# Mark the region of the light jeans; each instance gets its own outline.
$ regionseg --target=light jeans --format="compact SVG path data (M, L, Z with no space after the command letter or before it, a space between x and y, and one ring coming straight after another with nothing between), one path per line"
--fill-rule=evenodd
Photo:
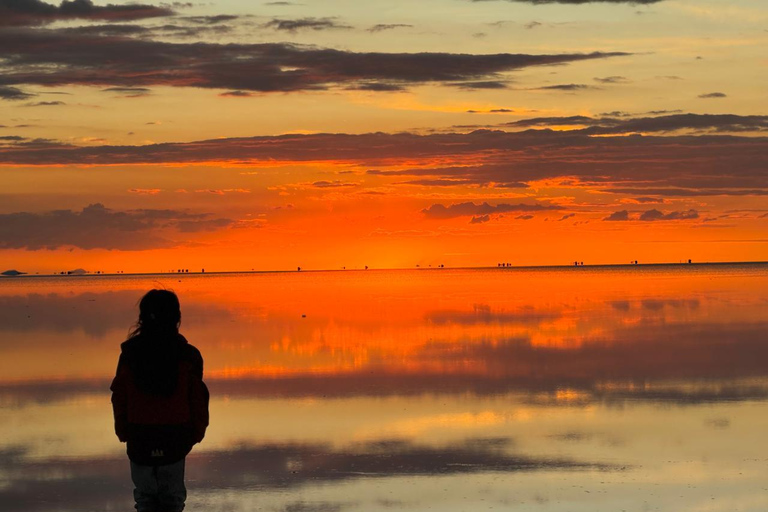
M184 483L185 460L183 459L178 462L162 466L146 466L137 464L131 461L131 477L135 487L134 491L135 507L138 512L181 512L184 508L186 496L186 489Z

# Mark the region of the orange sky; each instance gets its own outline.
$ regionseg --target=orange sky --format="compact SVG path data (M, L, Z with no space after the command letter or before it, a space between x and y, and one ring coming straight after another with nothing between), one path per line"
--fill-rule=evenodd
M184 268L196 270L457 266L599 263L768 260L768 153L765 90L768 9L746 0L733 2L672 0L575 4L567 0L542 4L524 0L487 2L437 0L388 3L386 9L333 0L321 4L224 2L206 6L178 7L94 4L77 15L54 6L34 11L31 0L0 8L0 45L8 56L0 62L0 268L43 273L82 268L91 271L159 272Z

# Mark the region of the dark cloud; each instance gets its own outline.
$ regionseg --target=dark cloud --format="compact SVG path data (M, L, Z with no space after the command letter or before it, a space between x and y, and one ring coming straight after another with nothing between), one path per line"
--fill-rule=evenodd
M678 109L674 109L676 110L654 110L646 112L645 114L652 115L663 115L672 114L683 113L683 111Z
M324 134L267 136L133 146L75 146L49 141L29 141L0 147L0 163L23 165L76 165L198 163L218 161L225 155L228 161L239 164L278 162L314 162L331 161L369 167L387 165L386 169L370 169L367 174L384 180L432 186L478 186L503 189L524 187L543 179L563 179L570 186L580 186L633 196L682 195L765 195L768 191L768 177L765 172L768 161L768 138L758 136L688 135L593 137L591 131L599 126L574 131L530 130L508 132L497 130L477 130L470 133L435 133L426 135L410 133ZM706 125L719 128L756 125L750 117L731 116L730 120L704 119ZM667 116L644 121L646 129L669 130L683 125ZM617 126L606 130L620 132L624 129ZM445 162L445 166L433 167L435 161Z
M350 182L345 182L337 180L335 181L317 181L310 184L314 187L319 188L339 188L354 187L359 185L358 183Z
M354 86L350 87L350 89L357 90L369 91L378 92L394 92L403 91L407 88L401 85L391 83L375 82L369 83L360 83Z
M117 93L123 95L127 97L136 97L149 95L152 91L148 88L138 87L111 87L102 90L102 92L106 92Z
M556 117L540 117L527 119L506 123L505 126L529 127L559 125L592 125L596 120L592 117L578 115L580 116Z
M710 188L697 189L683 188L664 188L620 187L604 189L607 192L611 192L615 194L651 194L660 196L675 197L723 196L763 196L768 195L768 190L764 189L732 189ZM662 199L657 202L663 202Z
M61 101L43 101L39 102L31 103L23 105L26 107L35 107L56 106L62 106L66 105L66 103Z
M35 331L39 332L48 331L61 334L75 332L83 333L89 338L101 338L111 330L123 329L126 333L135 320L133 311L140 296L139 292L128 290L100 293L83 293L75 296L33 293L20 296L4 296L0 298L0 329L26 345L34 344L36 337L22 338L17 335L21 332ZM3 349L10 350L15 344L10 344ZM84 343L93 343L90 339Z
M595 81L606 84L627 83L630 81L626 77L622 76L609 76L604 78L596 77L594 79Z
M649 298L647 299L643 299L639 301L639 305L643 310L660 311L668 308L679 309L686 309L695 310L699 309L701 302L696 299L675 299L653 298Z
M19 141L29 140L25 137L21 136L10 135L6 135L8 136L0 136L0 141L21 142Z
M663 203L664 201L663 199L655 197L637 197L632 199L637 202L642 204L647 203Z
M296 32L300 30L309 29L317 31L321 30L336 29L351 29L351 26L338 23L334 18L318 18L308 17L310 18L292 19L274 19L266 23L265 27L283 31Z
M700 98L705 99L714 98L724 98L728 96L724 93L720 92L711 92L713 93L709 93L701 94L697 97Z
M239 443L228 449L194 451L188 456L187 477L202 495L217 496L216 491L239 492L257 489L267 492L286 491L309 485L318 485L380 478L461 475L493 472L500 475L536 471L611 470L616 468L609 464L586 462L554 457L536 457L518 454L511 450L512 440L507 438L473 438L428 446L404 440L376 439L367 442L337 446L321 443L271 443L257 444ZM30 449L23 446L11 446L0 453L0 467L8 475L0 492L0 499L6 512L41 512L49 510L51 500L64 505L66 510L117 510L130 508L130 481L126 479L125 455L46 459L29 455ZM341 503L289 501L283 512L335 512L344 507ZM56 475L56 478L45 478L40 475Z
M181 232L209 231L224 228L234 223L228 219L211 219L209 215L170 210L139 210L117 211L109 209L98 203L85 207L82 211L58 210L42 213L19 212L0 215L0 248L37 250L64 247L75 247L87 249L141 250L179 245L157 233L162 230Z
M466 202L446 206L439 204L434 204L427 208L422 210L426 217L436 219L443 219L466 216L478 216L501 213L514 212L533 212L557 210L563 209L559 206L536 204L507 204L503 203L493 206L486 202L481 204L477 204L470 202Z
M474 304L471 310L435 310L427 312L424 318L427 323L439 325L452 325L471 326L484 324L489 325L530 326L538 326L543 323L550 322L562 317L562 312L555 310L543 309L527 306L512 310L497 310L486 304Z
M532 21L524 25L526 29L532 29L542 25L542 23L537 21Z
M138 314L137 305L144 291L131 289L115 291L74 293L34 293L0 296L0 333L9 339L1 348L0 352L16 350L23 346L27 349L47 350L51 339L59 339L44 333L66 336L73 351L92 350L95 342L113 346L116 337L127 336L129 328L135 323ZM217 321L234 321L233 312L218 304L200 301L193 298L184 298L184 326L190 330ZM94 386L92 391L99 391L98 386ZM86 382L84 392L90 389Z
M141 25L113 24L108 24L104 25L92 25L64 28L59 31L73 35L96 36L128 36L143 35L151 33L152 29Z
M450 395L471 393L484 396L523 392L529 394L523 402L534 404L557 403L556 393L563 388L576 389L583 393L582 403L620 403L624 401L685 405L708 403L727 403L768 400L768 387L763 383L745 384L736 371L707 364L704 358L697 358L695 372L684 371L690 381L678 380L688 385L677 389L661 389L634 385L605 387L602 380L586 377L578 372L564 372L561 358L547 350L536 352L526 348L526 343L518 340L520 354L528 361L536 361L535 368L544 367L547 360L558 361L557 371L523 375L524 368L517 364L510 376L469 374L429 374L419 375L369 371L354 374L330 375L320 377L311 375L283 378L205 379L215 396L270 398L290 398L381 397L422 395L426 393ZM5 403L16 407L31 403L49 404L82 396L104 397L104 390L109 388L109 380L61 380L46 382L0 384L0 399ZM671 365L664 364L656 373L650 368L647 356L637 369L629 367L625 358L634 357L637 346L632 346L623 354L602 355L604 361L595 370L614 375L640 375L647 379L676 378ZM754 365L745 364L749 355L742 353L724 360L735 364L750 376L765 377ZM681 366L686 363L681 349L668 351ZM707 350L716 357L725 351L708 346ZM437 350L432 346L430 352L447 355L447 346ZM500 346L508 350L512 340L504 338ZM576 351L579 361L586 357Z
M693 209L686 211L674 211L666 214L656 209L652 209L641 214L638 220L645 221L658 221L681 220L687 220L700 218L697 211Z
M655 209L651 209L642 213L637 219L641 221L662 221L685 220L690 220L699 218L699 215L697 211L693 209L686 211L673 211L666 214L659 210ZM602 220L607 221L625 221L634 220L630 218L628 210L616 211Z
M562 84L547 86L543 86L534 89L537 90L549 90L566 91L570 92L594 89L598 89L600 88L591 85L583 84L576 84L572 83L570 84Z
M147 87L156 85L270 92L283 92L324 89L336 86L351 86L378 83L405 85L432 83L469 83L476 87L485 82L498 81L502 73L533 66L558 64L628 55L620 52L604 53L547 55L503 54L477 55L441 53L360 53L284 43L249 44L175 43L135 38L74 34L61 30L13 29L0 32L0 46L4 51L4 73L0 78L0 85L33 84L46 86L67 85L86 85L106 87ZM274 20L273 26L285 30L311 26L304 20Z
M52 149L56 148L61 149L69 147L70 148L74 147L74 146L50 139L40 138L33 139L22 142L15 145L16 149L26 149L37 150ZM17 125L16 128L32 127L37 125Z
M749 195L760 196L768 195L768 190L764 189L731 189L709 188L699 189L677 188L661 188L626 187L622 188L609 188L604 191L619 194L648 194L672 197L688 197L711 196L745 196ZM663 202L663 200L658 200L655 202ZM654 201L644 201L648 203Z
M406 24L377 24L366 30L373 33L400 28L412 28L414 25Z
M364 478L429 475L470 474L489 471L504 472L567 469L607 469L612 466L562 459L537 458L510 453L511 440L503 438L481 439L464 440L440 446L423 446L410 441L383 439L335 448L325 445L298 444L239 447L236 453L228 453L229 457L235 457L230 464L225 456L213 467L206 468L212 473L224 472L221 476L216 478L214 484L224 483L235 477L241 471L265 477L269 487L292 487L310 482L335 481ZM300 471L292 471L297 464L289 464L291 460L298 462Z
M477 81L471 82L449 83L445 84L445 85L459 88L469 90L504 89L505 89L509 86L506 82L502 81L490 80L492 81Z
M528 184L521 181L511 181L512 176L503 176L510 167L506 165L482 165L480 166L463 166L439 168L425 168L407 169L392 171L386 171L368 170L367 174L386 176L435 176L430 178L424 178L399 182L397 184L419 185L426 186L478 186L498 188L527 188Z
M16 87L0 86L0 100L25 100L36 95L27 93L26 93Z
M606 112L599 114L602 117L630 117L634 116L630 113L625 111L614 111L610 112ZM593 118L585 117L585 119L591 119Z
M514 109L502 108L498 108L496 109L491 109L483 111L473 110L468 110L465 112L470 113L514 113L515 111Z
M426 178L428 179L420 179L397 182L397 184L418 185L432 187L441 187L458 186L477 185L477 181L467 178L436 178L432 179ZM526 187L526 184L521 184L521 187Z
M757 115L745 116L729 114L675 114L652 117L644 117L634 118L574 116L564 117L540 117L505 123L504 126L529 127L539 126L544 127L556 125L575 125L586 126L582 133L599 135L604 134L616 134L638 132L668 132L680 130L691 130L723 132L768 131L768 116ZM656 111L649 114L662 114L668 111Z
M195 24L210 25L219 24L221 23L234 21L240 18L236 15L213 15L211 16L187 16L181 19Z
M173 11L169 8L150 5L136 4L108 4L104 6L97 6L90 0L63 0L58 7L40 0L0 0L0 26L27 26L47 24L59 20L82 19L116 21L127 21L174 15Z
M665 220L665 214L658 210L654 209L644 212L639 218L639 220L644 221L648 221Z
M319 502L311 502L299 501L288 504L284 507L281 512L339 512L351 504L345 503Z
M228 25L220 25L216 24L204 25L195 25L193 26L187 25L166 24L159 26L151 27L151 32L157 35L169 37L188 38L202 38L207 34L216 35L220 35L228 33L232 31L232 27Z
M618 211L611 214L603 219L605 221L629 221L629 213L626 209L621 211Z
M737 379L748 376L766 376L766 369L755 357L755 353L765 353L766 349L759 332L766 327L765 322L720 324L703 322L691 324L650 323L645 321L638 325L618 328L602 335L597 335L570 349L536 346L526 339L489 340L485 342L464 344L457 350L456 344L436 342L425 347L425 360L454 360L484 366L486 375L503 375L508 377L528 375L533 380L550 378L561 384L582 381L587 387L607 381L624 382L660 379ZM678 394L677 400L688 401L684 392L669 393L669 399ZM647 310L645 315L658 315L658 310ZM699 389L691 395L708 391ZM765 396L766 389L763 384L761 393Z
M470 221L470 224L477 224L484 223L490 221L490 215L483 215L479 216L473 216Z
M558 219L558 221L562 221L575 217L576 214L575 213L571 213L569 214L563 215L562 217Z
M226 97L249 97L253 96L253 93L245 91L237 90L233 91L229 91L225 92L219 94L219 96Z

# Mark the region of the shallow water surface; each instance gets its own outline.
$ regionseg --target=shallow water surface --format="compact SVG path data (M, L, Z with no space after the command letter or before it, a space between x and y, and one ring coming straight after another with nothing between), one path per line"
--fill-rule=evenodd
M529 269L414 270L140 276L30 277L0 280L0 511L78 511L131 510L131 488L124 448L113 435L108 389L122 342L137 315L136 302L151 287L166 287L178 292L182 305L182 333L203 352L211 394L211 426L204 442L188 457L188 510L325 512L346 510L719 511L763 511L768 509L768 401L768 266L743 264Z

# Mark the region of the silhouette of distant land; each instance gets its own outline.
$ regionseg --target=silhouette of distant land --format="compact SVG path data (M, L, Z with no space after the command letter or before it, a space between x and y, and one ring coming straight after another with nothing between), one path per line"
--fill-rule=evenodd
M587 264L580 261L557 265L522 265L516 266L509 263L484 266L465 266L449 267L443 264L435 265L417 265L405 268L381 268L374 271L404 271L454 270L488 270L493 269L516 270L549 270L581 268L597 270L602 269L610 269L631 268L639 270L645 268L682 267L696 268L735 265L768 265L768 261L734 261L712 262L697 262L687 259L676 262L660 262L640 263L635 260L625 263L611 263ZM110 272L103 271L89 272L82 269L50 273L32 273L9 270L0 275L10 277L21 276L25 278L44 277L62 277L77 276L102 277L119 276L123 277L138 276L163 276L168 277L177 275L177 270L150 272L129 272L122 270ZM299 269L269 269L259 270L253 269L212 271L208 269L198 272L187 269L179 269L178 273L183 273L189 276L194 275L212 276L230 274L295 273ZM300 273L334 272L375 270L366 266L358 269L339 268L306 270L302 268ZM19 272L9 274L8 272Z
M20 271L14 269L10 269L5 271L0 275L7 276L11 276L9 277L24 275L28 273Z

